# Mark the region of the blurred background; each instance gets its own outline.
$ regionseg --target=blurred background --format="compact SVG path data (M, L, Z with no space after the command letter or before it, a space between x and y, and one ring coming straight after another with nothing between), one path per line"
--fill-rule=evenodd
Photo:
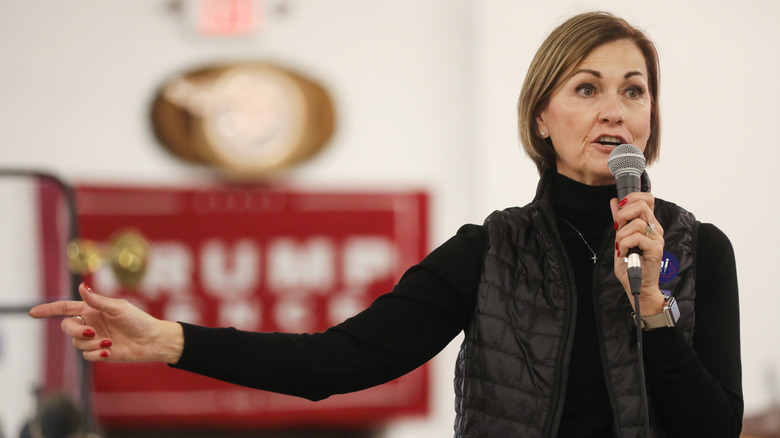
M29 1L1 0L0 5L0 169L43 169L75 187L192 188L235 182L234 175L203 162L185 161L165 148L153 131L152 106L162 86L182 75L212 65L259 62L280 66L314 82L327 92L335 115L332 132L312 158L240 183L307 193L314 191L340 192L423 193L426 204L421 240L426 252L442 243L466 223L479 223L493 210L528 203L535 191L538 173L517 142L516 100L529 62L548 32L570 15L593 9L612 11L644 30L659 48L661 66L662 149L660 161L649 169L655 195L679 204L725 231L735 247L740 282L743 374L746 416L770 425L779 403L780 348L773 335L780 333L780 297L775 292L773 251L780 246L780 235L775 233L780 184L774 174L780 151L775 143L780 119L780 88L773 83L780 64L777 2L712 0L636 2L611 1L403 0L270 0L217 2L173 0L51 0ZM20 314L7 313L0 322L0 435L15 437L37 409L33 390L44 368L43 327ZM0 237L0 297L6 305L43 300L39 247L33 247L35 204L26 183L4 182L0 190ZM363 435L383 438L451 436L454 416L452 382L460 336L429 364L426 410L382 420Z

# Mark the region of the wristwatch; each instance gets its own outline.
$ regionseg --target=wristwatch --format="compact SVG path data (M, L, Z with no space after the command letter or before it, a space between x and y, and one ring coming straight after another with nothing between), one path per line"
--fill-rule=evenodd
M674 297L667 293L663 293L665 302L661 313L649 316L642 316L642 329L647 330L662 327L674 327L680 316L680 312L676 301Z

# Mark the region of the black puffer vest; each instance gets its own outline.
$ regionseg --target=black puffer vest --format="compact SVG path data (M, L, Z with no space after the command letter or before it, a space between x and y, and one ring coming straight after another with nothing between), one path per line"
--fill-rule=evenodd
M534 201L524 207L494 212L484 221L489 243L474 313L465 333L457 363L455 377L456 407L455 438L487 437L555 437L561 420L577 306L574 276L556 228L547 178L542 178ZM594 301L606 383L615 416L614 434L620 437L641 437L642 422L635 333L629 299L613 272L614 230L605 240L594 274ZM655 215L664 230L666 267L662 266L661 289L671 291L677 300L682 314L675 330L682 330L688 342L692 342L694 321L695 245L698 224L693 215L673 204L656 198ZM656 424L652 409L652 394L648 394L653 437L665 437L662 427Z

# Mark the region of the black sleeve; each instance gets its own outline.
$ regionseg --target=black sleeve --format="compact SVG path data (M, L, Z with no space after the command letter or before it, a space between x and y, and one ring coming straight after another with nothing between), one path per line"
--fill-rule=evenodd
M712 224L700 224L696 252L695 324L692 349L675 328L662 328L643 332L645 361L648 381L654 400L654 408L670 436L739 437L741 429L743 409L741 374L738 287L734 252L728 237Z
M336 394L360 390L389 381L415 369L436 355L462 330L470 317L474 305L487 238L481 226L466 225L454 236L405 273L393 291L378 298L370 307L348 320L321 333L309 334L257 333L240 331L232 328L212 328L183 324L185 341L183 354L175 367L240 385L317 400Z

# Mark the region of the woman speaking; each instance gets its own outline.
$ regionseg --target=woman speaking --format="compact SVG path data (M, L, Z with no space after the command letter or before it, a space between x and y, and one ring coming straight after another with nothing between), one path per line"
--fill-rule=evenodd
M650 164L659 156L659 66L655 47L642 32L609 13L593 12L574 16L554 30L540 47L526 75L518 105L520 140L541 174L536 194L529 204L492 213L482 225L468 225L404 274L396 286L362 312L325 332L313 334L255 333L228 328L210 328L156 319L123 300L110 299L81 286L82 301L61 301L37 306L29 312L35 318L66 316L61 327L88 361L163 361L174 367L242 385L316 400L384 383L409 372L432 358L463 330L465 337L455 367L456 437L642 437L738 437L743 412L737 279L733 250L727 237L714 225L698 222L690 212L645 192L634 192L618 200L615 182L607 163L617 145L633 144ZM625 258L630 248L639 248L642 277L636 301L631 294ZM640 306L643 328L637 333L633 317L635 300ZM637 334L644 340L638 352Z

